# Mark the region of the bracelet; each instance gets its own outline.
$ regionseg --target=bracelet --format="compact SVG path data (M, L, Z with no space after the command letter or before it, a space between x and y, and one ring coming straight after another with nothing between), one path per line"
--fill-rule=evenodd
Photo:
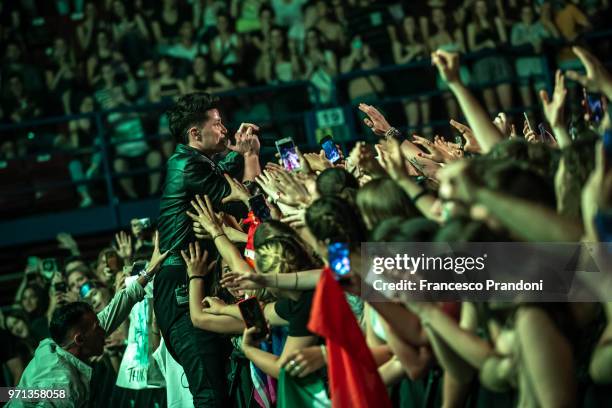
M320 347L323 357L324 360L327 364L327 357L326 346L324 345L320 345Z
M153 279L155 275L153 272L149 271L145 271L141 272L140 276L144 278L147 283L151 282Z
M398 138L401 136L401 132L395 128L393 127L391 127L386 131L384 136L388 139L389 138Z
M189 280L188 278L189 283L194 279L205 279L205 276L203 275L194 275L190 277L189 276Z
M411 199L414 205L417 201L423 197L429 194L427 190L425 189L424 189L416 195Z
M224 232L222 232L218 234L213 237L213 242L219 237L226 235Z

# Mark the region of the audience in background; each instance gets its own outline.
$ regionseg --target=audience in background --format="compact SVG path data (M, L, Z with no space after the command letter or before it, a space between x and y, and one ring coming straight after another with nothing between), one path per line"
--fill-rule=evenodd
M154 4L140 0L130 3L109 0L104 2L86 1L76 9L60 9L33 4L2 12L7 23L0 27L5 58L0 68L3 88L0 122L19 123L45 116L90 112L140 104L165 104L189 90L222 92L249 85L289 83L302 80L307 84L305 109L379 99L385 92L394 98L386 108L394 119L402 105L408 129L430 138L441 132L446 138L453 135L439 125L440 115L432 106L442 101L450 118L460 118L459 106L438 74L426 69L429 51L440 49L468 54L460 72L463 82L481 90L489 113L507 112L513 117L519 100L533 122L541 116L533 95L548 86L543 72L553 61L553 52L562 70L579 67L579 61L567 46L551 45L577 41L610 11L607 2L514 0L508 2L479 0L423 1L417 4L346 0L323 1L287 0L165 0ZM3 139L0 156L7 159L60 147L75 155L74 124L67 127L47 127L26 138L22 132ZM174 146L168 139L167 124L159 108L150 108L128 120L132 142L128 146L151 146L167 158ZM100 167L99 155L94 154L94 160L69 160L70 178L80 184L75 188L81 208L93 205L103 194L91 179ZM143 170L158 167L157 152L130 167L124 158L140 156L136 152L111 159L114 171ZM136 192L127 178L120 177L120 188L128 199L158 191L155 175L146 188ZM258 100L250 95L240 100L262 112L279 112L278 99ZM366 71L393 64L411 66L400 70L336 79L349 72ZM116 116L110 115L102 132L113 146L117 140ZM99 139L87 138L78 143L78 149L102 149ZM30 15L40 19L41 27L26 33L23 20ZM61 30L54 30L53 20L74 12ZM123 89L101 99L100 93L108 93L110 77ZM86 95L95 96L93 109L80 107ZM237 103L228 108L229 115L245 116ZM609 49L605 40L595 45L600 53ZM289 131L284 124L276 124L276 131ZM135 140L142 137L154 140L140 143ZM575 87L568 83L570 92L575 97ZM99 132L96 123L88 133ZM292 93L292 102L303 98ZM57 103L40 103L43 98ZM435 87L431 75L437 75Z

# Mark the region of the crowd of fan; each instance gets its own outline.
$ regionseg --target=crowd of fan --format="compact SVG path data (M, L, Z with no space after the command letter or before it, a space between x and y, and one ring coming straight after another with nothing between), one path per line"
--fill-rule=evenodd
M360 141L346 158L332 164L320 153L300 153L301 171L291 173L276 163L266 163L266 170L248 187L227 176L232 191L222 202L240 201L249 206L249 197L258 191L266 195L273 220L236 220L226 214L216 214L206 196L196 198L192 212L194 236L215 245L220 257L215 264L194 245L182 254L190 277L214 273L220 285L189 293L191 322L198 328L233 335L232 398L237 407L255 392L259 401L276 394L266 377L277 378L284 375L325 379L326 353L320 338L309 330L308 321L315 287L327 262L327 243L348 242L351 252L353 285L346 286L352 313L363 329L363 335L379 366L379 373L398 406L423 404L425 378L440 371L444 376L438 392L444 406L463 406L468 398L492 406L519 404L523 406L609 406L610 391L598 396L596 387L612 383L611 359L612 312L606 291L609 276L585 283L602 303L507 304L473 303L417 303L407 298L391 301L365 303L356 296L362 287L359 245L363 242L515 242L600 242L610 240L610 222L604 222L612 206L612 174L609 167L610 117L606 101L612 97L612 76L588 50L576 46L570 50L586 69L586 75L573 70L556 72L554 93L539 93L551 134L539 134L526 122L513 121L503 112L491 121L490 106L482 105L466 85L458 53L442 48L431 53L435 71L463 113L466 125L451 118L450 125L462 133L462 143L450 143L441 138L401 137L376 107L365 103L358 106L366 116L364 123L381 139L374 147ZM22 310L4 314L4 325L23 346L6 360L18 381L20 364L25 364L40 339L48 336L47 323L56 306L84 297L98 313L125 284L125 274L133 260L149 258L154 246L147 220L133 220L131 234L118 233L113 246L102 250L92 267L79 258L75 243L64 234L59 239L74 255L48 282L39 276L36 261L26 273L17 300ZM138 342L152 353L160 342L153 316L145 314L144 326L134 329L137 319L109 335L103 356L95 358L91 401L106 406L108 397L143 398L143 392L119 393L112 379L121 374L123 345ZM255 293L264 305L264 314L273 327L288 327L288 331L273 334L285 339L261 350L253 328L246 330L235 302L246 293ZM565 116L570 83L594 94L602 94L603 117L596 120L589 111L570 127ZM171 382L166 376L169 405L186 388ZM146 404L167 396L148 392ZM105 393L108 377L117 392ZM172 14L172 2L165 2L168 8L161 15ZM251 378L250 365L260 369ZM491 62L498 70L502 61Z
M246 86L303 80L311 83L310 97L313 107L338 103L334 77L342 73L372 69L383 65L427 62L430 52L437 49L478 55L461 69L464 82L480 88L489 112L508 111L518 105L511 83L518 82L520 101L533 118L534 94L545 86L542 77L548 67L540 55L549 43L575 42L585 32L604 28L610 9L607 1L525 1L443 0L404 3L392 0L269 0L166 0L158 2L86 1L42 1L3 2L0 6L0 32L4 57L1 69L2 95L0 123L22 123L41 117L77 114L136 105L171 101L190 91L218 92ZM459 109L443 80L422 66L409 72L420 77L418 81L403 81L400 76L385 78L373 74L348 79L344 98L352 103L371 102L387 95L400 95L407 127L430 138L434 135L433 119L439 109L432 110L432 97L423 94L438 90L449 117L458 118ZM157 169L175 148L168 135L166 122L156 111L149 114L115 113L105 118L106 131L112 144L112 168L118 173L141 168ZM49 151L99 148L98 131L92 119L83 118L64 125L6 132L0 145L0 158L5 159ZM79 155L67 165L73 181L89 180L101 173L101 153ZM121 193L128 198L159 192L161 174L152 172L144 192L139 191L130 177L120 179ZM268 117L279 117L290 110L291 98L278 96L265 103L278 103L274 109L250 109ZM568 48L561 48L557 54L548 56L563 68L576 67L577 59ZM94 201L86 183L77 187L82 206L90 206ZM524 47L520 58L503 51L513 47Z

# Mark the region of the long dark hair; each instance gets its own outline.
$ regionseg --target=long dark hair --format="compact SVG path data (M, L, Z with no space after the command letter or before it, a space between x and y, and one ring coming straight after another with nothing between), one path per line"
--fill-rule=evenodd
M42 316L46 313L49 305L49 296L47 291L43 289L40 285L33 283L29 283L24 289L21 296L28 289L32 290L38 299L37 305L36 309L28 314L30 318L34 318Z

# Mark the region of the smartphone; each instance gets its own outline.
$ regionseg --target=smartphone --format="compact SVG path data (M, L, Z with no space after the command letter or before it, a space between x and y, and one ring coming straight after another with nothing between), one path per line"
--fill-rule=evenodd
M269 333L268 327L261 307L256 297L250 297L239 302L238 305L239 309L247 328L253 327L257 327L258 331L256 334L256 340L263 340Z
M60 282L56 282L53 284L54 290L57 293L66 293L67 289L67 286L65 282L61 281Z
M292 138L284 138L275 142L276 146L279 153L284 166L286 170L291 171L298 170L301 168L297 152L296 147Z
M137 261L132 265L130 273L130 276L138 276L146 269L147 263L146 261Z
M261 220L262 222L267 220L271 218L271 214L264 197L262 193L249 198L249 205L253 212L255 216Z
M526 112L524 112L524 118L528 126L528 128L530 131L534 131L533 127L532 126L528 116Z
M353 49L358 50L362 48L363 47L363 43L360 37L356 37L352 42L351 45Z
M79 293L81 298L86 298L89 293L90 293L93 288L94 290L94 285L90 282L85 282L80 288Z
M328 246L328 254L329 264L331 269L335 276L336 280L342 280L347 278L351 271L350 262L350 251L347 243L333 243Z
M55 258L46 258L41 261L41 275L46 279L51 280L51 279L55 273L55 272L59 271L57 262Z
M151 227L151 222L150 218L142 218L137 221L141 224L141 225L143 229L147 229Z
M601 95L597 94L589 94L585 92L586 107L585 105L586 112L590 117L591 122L595 124L599 124L603 118L604 115L603 106Z
M331 136L327 135L320 142L321 147L324 151L327 158L331 163L334 163L341 159L340 153L338 149Z

